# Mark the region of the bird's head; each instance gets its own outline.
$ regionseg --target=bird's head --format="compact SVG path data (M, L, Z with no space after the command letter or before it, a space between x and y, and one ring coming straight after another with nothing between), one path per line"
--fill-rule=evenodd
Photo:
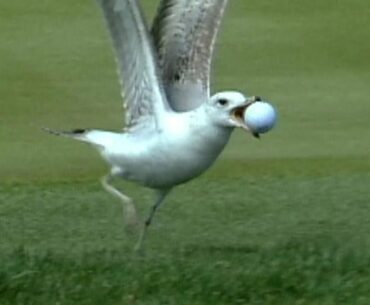
M245 97L242 93L235 91L225 91L217 93L211 97L208 103L206 108L212 121L217 125L229 128L233 128L238 127L242 128L247 131L251 132L254 136L258 137L258 133L256 133L248 127L244 120L243 116L245 109L255 102L261 100L260 98L255 96L251 97Z

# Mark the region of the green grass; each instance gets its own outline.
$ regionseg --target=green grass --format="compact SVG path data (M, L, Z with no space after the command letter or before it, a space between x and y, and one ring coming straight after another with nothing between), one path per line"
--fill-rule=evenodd
M370 304L370 190L370 125L369 120L370 72L368 28L369 2L365 0L292 1L244 0L231 1L217 48L213 82L215 90L235 88L270 99L278 107L280 120L276 129L258 141L240 131L236 131L229 145L215 166L202 177L175 190L156 217L148 237L145 257L136 256L131 252L135 240L123 232L121 208L100 186L97 179L106 172L106 166L88 146L43 134L39 128L46 126L64 129L79 127L121 128L123 119L114 65L108 37L94 1L30 1L12 0L0 4L0 304L144 304L311 304ZM117 183L136 199L141 215L147 212L152 193L136 186ZM145 7L151 16L157 1L145 0Z
M370 282L370 277L361 270L370 267L369 258L363 255L343 252L338 246L333 245L303 244L299 242L292 242L278 247L274 247L261 251L246 247L229 248L201 247L188 247L166 256L153 258L149 261L128 257L122 257L122 253L105 251L71 259L67 257L48 253L44 255L32 256L20 249L13 254L11 261L5 261L7 270L12 276L2 276L3 284L0 288L6 292L7 301L1 304L100 304L272 304L368 304L370 298L367 293ZM249 264L241 265L241 260L246 260Z
M278 176L243 175L242 171L224 176L210 175L177 190L158 214L149 234L145 257L133 255L132 250L134 241L123 233L122 217L119 205L94 182L58 183L27 186L15 185L1 190L2 241L0 284L0 304L102 304L136 304L367 304L370 299L370 248L368 216L370 212L368 187L370 180L370 174L344 174L322 176L312 173L296 175L285 172L282 167L282 174ZM131 186L129 193L142 200L138 204L142 213L146 210L149 195Z

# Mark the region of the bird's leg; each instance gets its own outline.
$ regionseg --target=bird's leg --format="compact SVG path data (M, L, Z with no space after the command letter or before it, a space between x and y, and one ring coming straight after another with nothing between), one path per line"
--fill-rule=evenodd
M135 247L135 251L140 251L142 248L143 243L146 235L146 233L153 219L154 215L156 211L163 202L166 197L170 191L170 189L165 189L167 190L158 190L157 192L157 196L152 207L148 216L144 223L139 239Z
M125 229L129 232L133 231L137 228L138 222L137 214L135 206L132 199L126 195L122 193L110 184L112 180L114 176L115 175L109 174L101 178L101 182L104 189L111 194L121 200L123 209L123 213Z

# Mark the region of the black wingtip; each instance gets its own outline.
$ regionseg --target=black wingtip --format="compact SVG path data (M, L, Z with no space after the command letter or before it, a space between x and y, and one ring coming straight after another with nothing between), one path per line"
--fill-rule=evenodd
M75 129L71 131L62 131L51 129L46 127L42 127L41 129L46 132L54 135L63 136L67 136L72 137L76 135L76 136L81 135L88 131L88 129Z
M71 133L76 134L82 134L86 132L86 129L75 129L71 131Z

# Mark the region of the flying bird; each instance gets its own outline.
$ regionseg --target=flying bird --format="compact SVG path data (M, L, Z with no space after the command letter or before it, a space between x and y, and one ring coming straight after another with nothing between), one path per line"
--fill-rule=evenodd
M261 99L255 96L248 97L238 91L225 91L210 95L210 75L212 56L216 38L228 0L162 0L150 31L140 6L137 0L98 0L112 41L117 64L125 117L125 127L120 133L96 129L77 129L69 132L46 129L50 133L66 136L90 144L95 147L111 168L110 172L100 180L104 188L122 201L126 226L137 224L137 214L133 199L112 185L113 178L118 177L155 190L157 196L145 221L135 248L140 249L150 224L156 211L173 188L198 176L208 169L215 161L226 145L234 128L241 128L258 136L243 120L243 114L247 107Z

